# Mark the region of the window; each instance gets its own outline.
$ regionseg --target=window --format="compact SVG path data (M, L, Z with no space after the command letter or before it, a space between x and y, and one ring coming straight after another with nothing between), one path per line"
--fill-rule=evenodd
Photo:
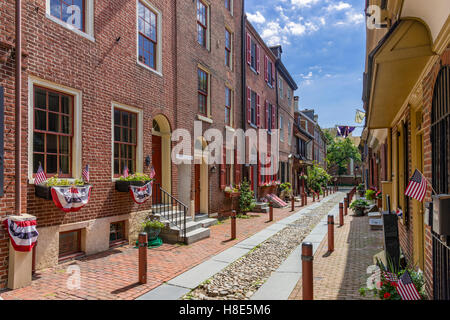
M230 88L226 87L225 90L225 124L229 126L231 126L232 108L232 91Z
M203 115L207 116L208 96L208 73L203 70L199 68L198 71L198 112Z
M288 144L290 147L291 143L291 123L292 122L288 121Z
M73 114L73 97L59 92L34 86L34 119L33 142L33 173L36 173L40 163L45 173L50 176L57 174L61 177L71 177L71 171L72 142L73 132L72 122Z
M283 115L280 114L279 119L279 123L280 133L279 131L280 137L280 141L284 142L284 132L283 119Z
M279 94L282 99L283 96L283 82L281 78L279 80Z
M225 8L231 12L232 10L232 0L224 0L225 4Z
M142 63L155 70L157 69L157 51L158 41L157 32L158 18L157 14L153 11L147 6L141 2L139 2L138 7L138 26L139 48L139 61Z
M268 74L268 78L267 80L268 84L272 85L274 81L273 68L273 64L269 59L268 64L268 71L267 69Z
M121 176L126 165L130 173L136 173L136 159L137 137L137 114L124 110L118 108L114 108L114 176Z
M61 258L76 254L81 252L81 228L80 230L76 230L67 232L60 232L59 235L59 257Z
M255 125L256 125L257 120L256 118L257 100L257 95L256 93L252 91L251 94L251 123Z
M267 128L270 133L273 126L273 108L272 104L268 103L267 102L267 106L266 123L266 130Z
M206 5L201 0L197 0L197 35L198 43L201 45L206 48L207 46L207 40L208 18L208 9Z
M226 29L225 30L225 65L230 68L231 68L232 62L232 36L230 32Z
M85 33L85 21L86 11L85 0L50 0L50 14L54 17L71 26Z
M258 48L256 43L252 38L251 43L251 66L256 72L257 70L257 54Z
M110 245L113 245L124 240L125 240L125 221L121 221L119 222L115 222L110 224L110 238L109 236Z

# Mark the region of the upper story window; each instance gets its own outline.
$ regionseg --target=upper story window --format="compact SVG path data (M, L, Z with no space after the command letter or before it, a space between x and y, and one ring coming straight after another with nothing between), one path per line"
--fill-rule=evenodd
M207 41L208 19L208 9L207 5L200 0L197 0L197 35L198 43L204 47L206 48L207 46Z
M207 115L208 97L208 73L205 71L199 68L198 71L198 112L203 115Z
M292 122L288 121L288 145L291 145L291 134L292 136L291 127L291 123Z
M136 171L136 159L137 137L137 114L124 110L118 108L114 108L114 175L118 176L122 175L126 165L130 174L137 172Z
M280 114L279 118L279 122L280 136L280 141L284 142L284 132L283 119L283 115Z
M230 68L231 68L232 64L232 35L228 29L225 29L225 65Z
M68 24L81 31L85 32L85 19L86 13L85 0L50 0L50 12L52 16Z
M225 124L229 126L231 126L232 104L232 91L230 88L226 87L225 88Z
M225 8L231 12L232 10L232 0L224 0Z
M58 174L61 177L71 177L72 144L73 132L73 118L74 100L72 96L55 91L35 86L34 89L34 118L33 141L33 173L36 173L40 163L44 171L49 176Z
M273 72L274 70L272 61L268 60L268 68L267 73L268 71L268 76L267 80L268 84L273 85L275 77L273 76L275 76Z
M246 45L247 63L250 67L252 70L258 74L260 73L260 47L256 42L247 31L246 40Z
M252 91L251 94L251 123L255 125L257 124L257 95L256 93Z
M257 66L257 46L256 42L252 40L251 43L251 66L256 72Z
M273 105L268 102L266 102L266 130L267 128L270 133L272 128L273 130L274 124L274 120L273 113L274 109Z
M156 70L157 66L157 52L158 40L157 33L158 17L156 13L143 3L139 1L138 8L138 15L139 49L139 61L143 63L149 67Z
M279 78L279 94L282 99L283 96L283 82L281 78Z

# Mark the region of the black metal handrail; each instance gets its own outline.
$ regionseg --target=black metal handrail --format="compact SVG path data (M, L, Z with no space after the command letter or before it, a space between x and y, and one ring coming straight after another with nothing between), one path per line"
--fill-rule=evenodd
M187 206L161 187L159 184L155 184L154 191L152 195L152 211L160 214L166 219L173 225L177 227L180 231L179 235L183 240L186 236L186 222Z

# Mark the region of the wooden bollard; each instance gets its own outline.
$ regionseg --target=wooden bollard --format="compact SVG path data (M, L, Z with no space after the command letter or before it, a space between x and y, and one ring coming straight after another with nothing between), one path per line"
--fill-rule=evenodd
M344 224L344 214L343 209L344 205L341 201L341 203L339 203L339 225L342 227Z
M328 215L328 252L333 252L334 250L334 215L330 214L332 215Z
M291 211L295 211L295 198L293 195L291 198Z
M308 204L308 194L306 193L304 193L305 201L305 206L309 205Z
M271 201L269 204L269 221L273 221L273 205Z
M301 197L301 205L302 207L305 206L304 192L303 194L302 192Z
M348 213L348 199L346 196L344 199L344 215L346 216Z
M303 300L314 300L313 289L313 247L312 243L308 242L304 242L302 245L302 257L301 255L302 263L302 288Z
M231 240L236 239L236 222L237 218L236 216L236 212L237 211L233 210L231 216Z
M139 250L138 255L139 262L138 260L139 270L139 277L138 281L142 284L146 284L147 282L147 250L148 245L147 240L147 232L143 232L139 234L138 241L138 246Z

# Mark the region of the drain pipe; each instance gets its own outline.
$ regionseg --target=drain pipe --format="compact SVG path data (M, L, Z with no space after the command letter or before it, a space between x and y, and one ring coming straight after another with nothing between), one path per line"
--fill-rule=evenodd
M16 0L16 11L15 26L16 44L15 59L16 63L15 78L15 211L16 215L21 215L22 210L21 201L21 179L22 175L21 168L22 170L21 161L21 152L22 144L21 140L22 122L22 114L21 110L22 100L21 96L22 88L22 40L21 29L22 15L21 0Z

